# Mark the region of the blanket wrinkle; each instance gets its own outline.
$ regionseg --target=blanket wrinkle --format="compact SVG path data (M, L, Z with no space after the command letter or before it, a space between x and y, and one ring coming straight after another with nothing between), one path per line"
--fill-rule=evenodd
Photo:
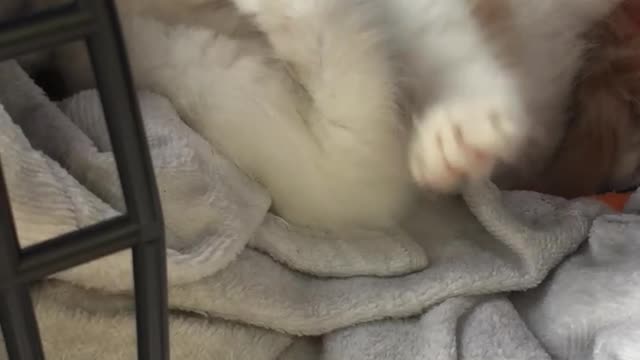
M637 260L640 255L640 217L635 214L606 214L595 220L590 232L590 238L578 252L560 265L542 286L513 296L514 304L529 327L555 359L636 359L640 357L640 347L638 347L640 316L640 265ZM640 197L634 196L630 208L638 207Z
M566 350L579 343L575 352L594 354L594 359L604 359L605 354L628 354L634 342L617 337L637 324L635 291L617 289L637 269L630 259L638 247L634 245L637 217L610 214L605 206L586 200L569 201L530 192L502 192L490 183L477 183L460 196L430 200L397 229L379 233L357 229L335 233L299 227L269 213L270 195L183 122L167 98L146 91L139 91L139 100L166 217L167 234L172 355L176 359L292 360L353 359L567 359ZM125 211L97 91L83 91L54 105L14 61L0 64L0 152L22 246L116 216ZM47 355L53 359L132 359L135 351L130 252L121 252L57 274L37 286L33 292ZM590 311L587 305L557 312L553 306L580 303L574 291L597 293L602 307L589 318L587 335L574 332L578 316ZM615 301L593 289L593 283L608 285L621 297ZM583 263L603 263L591 269L594 281L584 277ZM589 247L570 257L590 234ZM516 297L506 297L511 291L521 291ZM608 318L615 308L620 318ZM633 310L620 312L620 303ZM605 271L604 262L617 265Z

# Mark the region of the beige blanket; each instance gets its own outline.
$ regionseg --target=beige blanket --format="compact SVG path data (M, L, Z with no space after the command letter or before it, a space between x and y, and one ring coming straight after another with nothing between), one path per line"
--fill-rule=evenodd
M343 233L329 233L296 227L269 213L270 196L182 122L167 99L150 93L140 93L140 105L145 122L166 218L171 316L171 348L173 359L460 359L545 359L549 357L503 294L534 287L586 238L592 220L604 211L600 205L586 201L569 202L533 193L501 192L489 183L472 187L462 196L433 201L411 217L403 227L384 234L357 229ZM0 153L23 246L111 217L124 209L96 92L83 92L59 104L51 103L15 63L0 63ZM48 359L135 359L135 342L129 253L125 252L53 276L33 291Z

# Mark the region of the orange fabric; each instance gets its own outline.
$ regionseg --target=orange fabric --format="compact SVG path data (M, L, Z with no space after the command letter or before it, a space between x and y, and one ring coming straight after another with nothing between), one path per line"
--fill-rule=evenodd
M607 205L612 209L618 212L622 212L624 208L632 193L628 192L629 193L608 193L600 195L593 196L591 197Z

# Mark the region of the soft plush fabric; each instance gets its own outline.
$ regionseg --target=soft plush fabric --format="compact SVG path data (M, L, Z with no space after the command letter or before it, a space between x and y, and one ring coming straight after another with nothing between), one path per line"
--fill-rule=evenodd
M410 217L402 227L384 234L356 229L336 234L297 227L269 213L269 195L182 122L167 99L143 91L139 96L166 219L171 320L171 350L174 359L306 359L546 359L550 357L523 319L556 355L554 344L544 337L549 324L528 314L546 301L543 295L523 296L533 302L519 307L522 318L506 296L510 291L531 289L540 283L553 268L576 249L587 236L592 220L608 210L593 200L569 201L533 193L499 191L490 184L477 184L460 197L430 199L427 206ZM0 153L23 246L117 215L124 208L96 91L80 93L56 105L50 102L14 62L0 64ZM133 359L135 352L134 320L129 255L126 251L56 275L33 290L46 351L49 359ZM614 335L624 331L616 326L598 337L607 349L625 340Z
M640 261L640 217L636 213L600 216L594 223L588 243L575 255L563 263L543 285L538 288L514 297L515 302L530 328L547 347L550 353L557 359L640 359ZM637 200L628 206L640 206Z

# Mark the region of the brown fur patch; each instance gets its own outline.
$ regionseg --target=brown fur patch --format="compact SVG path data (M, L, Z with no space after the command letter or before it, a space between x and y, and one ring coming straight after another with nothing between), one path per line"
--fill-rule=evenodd
M490 46L494 49L497 59L508 68L512 68L519 63L519 59L521 52L521 40L517 35L518 31L513 31L513 13L510 2L506 0L466 0L470 7L472 16L478 24L480 28L483 32Z
M640 150L637 146L640 135L640 37L640 31L629 17L627 12L621 8L604 21L596 25L587 36L592 45L587 54L577 82L573 105L573 117L567 128L565 137L557 152L554 160L537 184L531 189L565 197L583 196L634 185L632 181L635 169L639 164L629 164L624 162L625 157Z
M474 18L486 27L490 27L494 24L499 23L511 17L511 10L508 3L504 0L467 0L472 10L472 14Z

